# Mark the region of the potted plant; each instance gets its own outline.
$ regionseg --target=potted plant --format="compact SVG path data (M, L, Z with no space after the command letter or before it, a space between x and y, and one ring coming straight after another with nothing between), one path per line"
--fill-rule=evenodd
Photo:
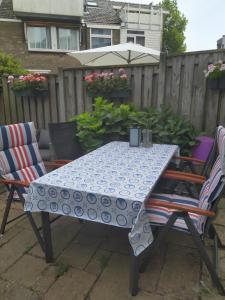
M208 84L211 89L225 89L225 64L221 61L216 62L218 63L210 64L208 65L208 69L209 70L205 71L205 75L208 80Z
M37 73L30 73L30 74L19 76L19 77L15 79L13 75L8 77L8 82L11 86L11 88L16 96L43 96L47 95L48 91L47 86L46 77L41 75Z
M85 83L87 90L89 96L93 97L102 96L109 100L118 100L123 101L123 100L128 98L130 91L128 83L128 78L126 73L124 69L120 67L118 75L113 72L105 72L97 73L95 72L87 74L84 78Z

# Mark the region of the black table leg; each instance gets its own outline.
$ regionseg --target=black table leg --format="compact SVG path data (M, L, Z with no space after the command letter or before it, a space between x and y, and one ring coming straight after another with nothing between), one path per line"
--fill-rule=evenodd
M43 235L44 242L45 254L45 259L47 263L49 263L53 262L53 252L52 245L51 230L50 226L49 213L47 212L41 212L42 221Z
M139 257L137 257L133 254L133 250L131 248L130 261L130 292L132 296L136 296L138 292L138 288L139 272Z

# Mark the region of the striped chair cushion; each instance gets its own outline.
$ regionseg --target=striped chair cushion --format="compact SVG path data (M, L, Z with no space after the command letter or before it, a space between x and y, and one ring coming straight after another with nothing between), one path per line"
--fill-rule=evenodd
M225 128L221 126L218 127L217 136L217 141L219 153L221 159L222 173L225 174Z
M184 205L192 207L198 207L199 201L196 199L191 198L173 194L152 194L149 200L151 203L151 200L155 200L165 202L169 202L171 203ZM165 225L170 217L174 211L174 210L162 207L153 207L151 208L146 208L146 211L149 217L151 225L155 225L157 226L161 225ZM196 214L192 213L189 213L190 217L192 220L199 233L202 234L202 230L203 226L200 223L200 216ZM188 229L185 222L182 218L178 218L174 224L173 228L180 230L188 231Z
M8 179L25 180L28 182L30 182L41 176L45 174L46 172L42 159L40 155L36 138L36 131L34 126L32 122L27 123L15 124L12 125L4 126L0 126L0 174L2 178ZM21 192L25 192L25 190L21 188Z

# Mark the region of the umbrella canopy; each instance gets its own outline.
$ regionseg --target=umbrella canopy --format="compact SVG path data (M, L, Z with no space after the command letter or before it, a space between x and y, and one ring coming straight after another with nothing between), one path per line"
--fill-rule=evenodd
M67 54L79 60L82 65L91 66L98 66L115 65L136 64L151 63L155 63L159 61L160 53L159 51L136 44L130 43L120 44L116 45L103 47L80 51L71 52Z

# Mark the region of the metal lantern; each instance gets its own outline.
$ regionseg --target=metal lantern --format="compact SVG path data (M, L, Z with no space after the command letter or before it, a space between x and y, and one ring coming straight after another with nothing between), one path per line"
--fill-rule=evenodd
M141 138L141 129L138 127L132 127L134 128L130 128L129 143L131 147L138 147L140 146Z

